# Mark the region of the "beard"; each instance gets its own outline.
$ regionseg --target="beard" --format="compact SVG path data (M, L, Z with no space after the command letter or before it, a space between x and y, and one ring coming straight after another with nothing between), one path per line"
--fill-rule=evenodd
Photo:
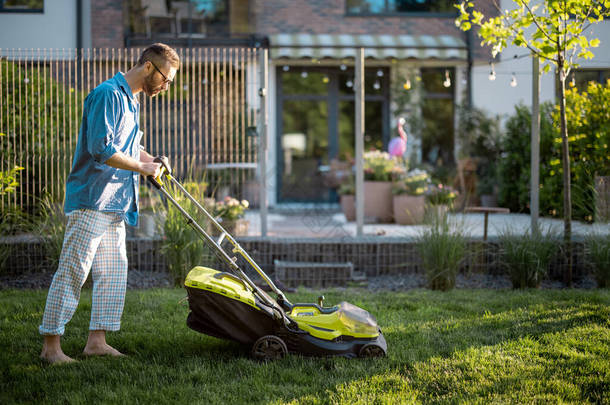
M156 85L154 80L153 77L155 72L151 72L144 80L143 84L142 89L147 96L152 97L153 97L163 90L163 84L159 85Z

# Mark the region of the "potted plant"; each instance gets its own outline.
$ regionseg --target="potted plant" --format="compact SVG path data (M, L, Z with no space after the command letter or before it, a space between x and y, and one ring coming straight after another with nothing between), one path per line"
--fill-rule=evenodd
M452 206L454 201L457 197L458 193L453 188L440 184L436 185L432 184L428 188L426 192L427 211L429 216L436 217L444 217Z
M346 181L341 184L338 190L340 197L340 202L341 208L348 222L355 221L356 214L355 209L355 186L353 177L349 177Z
M368 152L364 153L364 216L377 222L391 222L393 217L392 196L392 180L401 176L406 170L398 161L390 156L389 153L373 150Z
M408 225L423 223L425 208L425 193L430 177L426 171L415 169L402 178L394 182L392 190L393 196L393 213L395 222L402 225Z
M240 201L227 195L224 200L216 203L214 209L214 216L217 217L223 228L228 232L235 236L243 235L247 235L249 222L243 219L245 212L248 208L249 204L247 200Z

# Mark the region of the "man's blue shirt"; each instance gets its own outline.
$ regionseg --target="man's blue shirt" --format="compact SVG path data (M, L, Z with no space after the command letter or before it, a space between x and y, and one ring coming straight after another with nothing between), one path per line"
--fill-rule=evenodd
M138 217L138 199L139 173L127 170L114 168L104 163L118 151L139 161L141 132L139 128L139 105L122 73L117 73L114 77L97 86L85 99L82 121L71 171L67 180L64 210L66 214L79 209L88 209L106 212L122 212L127 223L136 226Z

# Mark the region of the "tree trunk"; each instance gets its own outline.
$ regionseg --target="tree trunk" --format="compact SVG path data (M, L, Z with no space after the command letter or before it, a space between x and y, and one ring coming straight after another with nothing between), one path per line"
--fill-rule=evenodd
M571 179L569 153L566 107L565 84L566 77L561 57L558 62L560 94L560 125L562 141L562 162L563 168L564 202L563 206L564 226L564 244L566 248L567 260L567 267L564 272L564 283L570 287L572 284L572 259L571 236L571 213L572 209L571 200Z

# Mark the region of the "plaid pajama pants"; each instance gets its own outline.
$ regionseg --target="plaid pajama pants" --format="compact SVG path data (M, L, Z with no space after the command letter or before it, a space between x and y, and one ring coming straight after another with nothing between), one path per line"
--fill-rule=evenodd
M39 332L43 335L63 335L66 325L72 317L77 307L81 289L91 270L93 285L90 330L116 331L120 329L120 321L124 304L128 268L125 239L125 226L122 214L85 210L76 210L69 215L59 264L48 293L45 310Z

